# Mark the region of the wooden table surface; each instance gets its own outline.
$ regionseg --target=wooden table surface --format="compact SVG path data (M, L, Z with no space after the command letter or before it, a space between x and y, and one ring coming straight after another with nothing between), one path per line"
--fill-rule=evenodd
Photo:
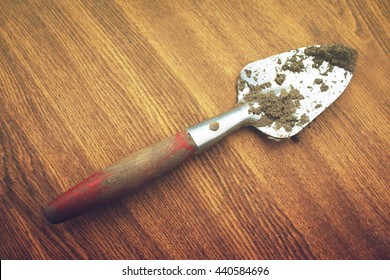
M5 259L389 259L389 231L389 109L388 86L389 56L389 1L368 1L103 1L17 1L5 0L0 2L0 240L0 258ZM236 100L236 81L238 73L246 63L299 47L316 44L330 44L340 42L358 50L359 57L354 77L344 94L299 135L299 141L271 141L254 129L241 129L173 171L149 183L141 190L115 203L65 223L52 226L41 214L42 207L57 195L88 176L122 157L233 107Z

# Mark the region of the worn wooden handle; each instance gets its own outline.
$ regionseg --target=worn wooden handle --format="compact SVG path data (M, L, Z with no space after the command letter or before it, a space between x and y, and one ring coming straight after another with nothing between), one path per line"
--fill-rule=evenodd
M146 182L158 176L180 164L191 156L197 151L197 147L188 132L185 130L162 141L137 152L111 165L99 172L82 181L53 200L43 209L43 213L51 223L60 223L80 215L90 210L133 191Z

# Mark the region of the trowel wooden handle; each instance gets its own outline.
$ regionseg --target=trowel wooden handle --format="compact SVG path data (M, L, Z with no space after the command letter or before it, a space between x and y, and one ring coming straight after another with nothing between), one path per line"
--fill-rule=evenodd
M144 183L154 178L175 167L190 157L197 151L197 147L188 132L185 130L158 143L143 149L111 165L76 185L53 200L43 209L43 213L51 223L60 223L80 215L81 214L135 190Z

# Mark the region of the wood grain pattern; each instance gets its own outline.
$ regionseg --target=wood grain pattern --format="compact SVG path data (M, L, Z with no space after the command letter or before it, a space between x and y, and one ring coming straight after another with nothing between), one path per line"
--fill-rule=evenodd
M389 56L389 1L277 1L95 1L20 1L2 0L0 4L0 249L1 259L389 259L389 109L388 86ZM40 211L47 202L76 183L120 158L161 140L174 133L233 107L236 94L235 84L238 73L246 63L303 46L339 42L357 49L360 55L352 82L344 94L300 134L300 141L272 142L253 129L241 129L210 149L119 202L60 225L50 225Z

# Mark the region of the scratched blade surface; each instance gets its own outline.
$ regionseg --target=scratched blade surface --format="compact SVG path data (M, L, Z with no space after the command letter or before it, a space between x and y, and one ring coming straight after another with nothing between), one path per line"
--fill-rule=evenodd
M309 47L305 47L266 58L246 65L239 74L238 83L238 102L243 101L245 95L250 92L250 86L260 86L266 83L270 83L268 87L261 90L266 94L272 91L278 96L283 88L288 91L292 87L298 90L303 95L303 99L299 100L300 104L295 113L297 120L305 113L308 118L308 122L295 124L289 132L283 127L278 127L275 122L270 125L259 127L255 127L272 138L288 138L298 133L338 98L348 85L352 77L352 73L338 66L330 66L328 62L324 61L318 68L313 66L313 57L305 55L304 50ZM294 72L290 70L282 69L283 65L295 56L303 63L305 69L301 72ZM280 86L275 80L277 74L285 74L285 79ZM315 83L316 78L323 81L319 84ZM254 116L254 118L260 119L262 114Z

